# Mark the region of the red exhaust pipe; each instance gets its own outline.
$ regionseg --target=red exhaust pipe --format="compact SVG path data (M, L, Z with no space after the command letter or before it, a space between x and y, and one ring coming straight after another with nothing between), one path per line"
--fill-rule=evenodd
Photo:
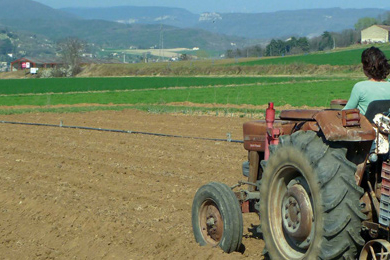
M279 141L280 130L278 129L274 129L273 127L275 119L275 113L274 104L275 103L272 102L268 103L268 107L266 110L265 120L266 120L267 131L265 143L265 149L264 160L268 160L270 154L269 149L269 145L277 145Z

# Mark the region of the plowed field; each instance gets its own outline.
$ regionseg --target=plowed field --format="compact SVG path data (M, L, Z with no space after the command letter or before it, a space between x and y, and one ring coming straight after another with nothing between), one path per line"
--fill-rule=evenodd
M252 214L244 215L244 225L243 252L227 255L217 248L198 246L193 237L191 222L191 207L195 192L202 185L212 181L217 181L232 185L242 179L241 164L248 156L242 144L186 138L177 138L36 126L0 124L0 259L237 259L261 259L264 243L251 226L260 224L258 217ZM84 126L211 138L226 138L226 133L231 133L233 139L242 140L242 123L249 119L218 117L150 114L133 110L59 114L32 114L1 116L0 120L56 124Z

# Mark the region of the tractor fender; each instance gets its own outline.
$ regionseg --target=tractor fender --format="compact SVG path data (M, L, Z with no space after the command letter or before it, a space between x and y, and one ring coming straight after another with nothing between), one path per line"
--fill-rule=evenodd
M356 126L352 126L344 127L342 120L342 114L341 110L324 110L316 113L313 117L316 122L323 133L326 139L330 141L350 141L354 142L367 141L371 141L375 139L376 135L373 125L369 122L365 116L360 115L360 125Z

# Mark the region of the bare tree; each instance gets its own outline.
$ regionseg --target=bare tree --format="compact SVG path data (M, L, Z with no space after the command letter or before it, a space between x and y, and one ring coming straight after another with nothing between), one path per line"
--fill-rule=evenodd
M83 51L85 47L85 43L80 40L79 38L74 37L70 37L60 41L58 44L59 50L62 60L63 63L67 70L69 70L71 75L69 76L73 76L77 74L81 71L81 56Z

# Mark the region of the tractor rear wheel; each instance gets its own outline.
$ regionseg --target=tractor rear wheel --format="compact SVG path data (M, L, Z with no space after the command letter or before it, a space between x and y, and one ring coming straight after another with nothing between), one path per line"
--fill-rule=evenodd
M299 131L289 136L281 136L279 144L272 153L267 163L261 184L261 198L260 209L261 227L269 256L273 259L295 260L300 259L355 259L364 242L360 234L361 228L361 222L364 216L360 211L359 199L363 194L363 190L356 185L354 177L356 166L345 158L346 149L340 148L332 148L326 143L314 132Z
M192 226L196 242L203 246L208 244L214 246L218 246L228 253L238 250L241 245L243 230L243 222L241 208L235 195L231 189L225 184L215 182L211 182L199 188L194 198L192 208Z

